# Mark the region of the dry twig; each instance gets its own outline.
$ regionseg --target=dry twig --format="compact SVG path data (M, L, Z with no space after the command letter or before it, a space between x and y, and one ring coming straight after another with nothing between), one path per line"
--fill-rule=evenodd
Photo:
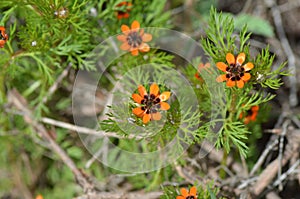
M12 89L14 90L8 92L8 101L14 106L21 111L25 113L23 117L25 122L33 127L42 138L48 143L51 148L62 160L72 171L78 183L83 189L85 193L90 193L94 192L95 186L89 181L88 176L78 169L73 161L68 155L55 141L48 132L46 128L41 124L36 121L32 116L32 112L31 111L28 107L26 100L20 94L16 89Z
M298 90L297 86L296 71L296 61L295 56L290 45L283 27L282 19L280 11L277 5L275 0L265 0L266 5L271 8L271 12L273 17L277 33L283 49L287 57L288 61L288 67L292 75L290 76L289 77L290 89L289 102L291 107L295 107L298 103L297 90Z
M102 192L104 193L92 194L84 195L73 199L136 199L140 198L147 199L158 199L162 194L161 192L139 193L141 192L131 193L118 193Z
M278 172L280 165L278 164L279 158L278 156L278 158L272 161L264 170L260 175L258 178L257 182L255 183L251 189L253 194L257 196L262 193L262 192L271 182ZM285 166L288 162L293 156L294 153L299 153L300 145L300 130L295 130L291 131L288 131L286 137L288 141L284 152L282 157L281 166Z

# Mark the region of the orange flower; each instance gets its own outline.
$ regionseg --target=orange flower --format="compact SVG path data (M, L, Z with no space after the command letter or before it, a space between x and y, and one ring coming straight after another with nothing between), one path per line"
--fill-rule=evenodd
M6 29L2 26L0 26L0 48L3 48L8 39L8 36L5 31Z
M201 81L203 81L202 77L200 75L202 70L207 70L208 71L210 67L210 63L204 63L206 64L200 63L198 66L198 70L196 74L195 72L195 77Z
M161 118L161 114L157 111L162 110L167 110L171 107L170 106L167 102L164 102L170 98L171 92L163 92L161 95L159 92L159 88L157 84L153 83L150 87L150 92L149 96L144 86L140 85L138 86L138 90L139 94L134 93L132 96L133 100L137 103L143 105L140 107L134 108L133 111L134 114L139 117L142 118L144 124L146 124L151 120L160 120Z
M244 87L244 83L250 80L251 76L249 72L254 66L253 63L249 62L243 65L242 64L244 63L245 59L245 53L242 53L238 54L237 58L235 59L234 55L230 53L226 53L226 58L228 65L223 62L217 62L216 65L218 69L226 73L219 76L215 79L219 82L227 81L226 85L229 87L233 87L233 86L237 85L238 88L242 88Z
M131 25L131 30L127 25L123 25L122 24L121 29L123 33L122 35L118 35L117 38L120 41L124 43L119 47L123 50L125 50L130 51L133 56L137 56L139 52L139 51L144 52L148 52L150 49L149 45L143 42L148 42L152 40L152 35L147 33L146 32L145 34L143 29L140 29L140 25L138 21L135 20Z
M259 107L260 106L252 106L250 110L248 110L246 115L245 118L243 113L242 112L239 117L241 120L244 116L244 124L248 124L251 121L255 121L258 113Z
M181 189L180 192L181 190L181 195L176 197L176 199L197 199L197 194L196 196L197 190L195 186L194 186L192 187L191 188L189 192L188 191L188 190L184 188Z
M117 17L118 19L127 18L129 17L129 13L131 10L132 4L131 2L127 2L125 1L120 3L116 6L119 7L125 6L125 10L126 10L125 12L123 11L118 10L117 13Z
M35 199L43 199L43 196L39 194L40 195L37 195Z

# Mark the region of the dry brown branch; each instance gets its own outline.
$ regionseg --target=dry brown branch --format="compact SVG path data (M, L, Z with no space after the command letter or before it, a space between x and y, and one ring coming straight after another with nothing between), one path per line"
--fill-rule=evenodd
M297 86L296 73L296 59L288 40L284 29L281 14L275 0L265 0L266 5L271 8L271 13L273 17L274 22L277 33L283 49L287 57L288 61L288 67L292 75L289 76L290 89L289 102L291 107L295 107L298 103L297 90L298 90Z
M276 175L279 169L280 165L278 164L279 158L277 158L270 163L259 176L257 181L253 186L251 189L253 194L257 196L262 193L263 190L269 185ZM299 153L300 145L300 130L294 130L288 132L286 137L287 137L288 142L285 149L281 163L282 166L285 166L293 155L295 153Z
M262 154L262 156L261 154L258 160L255 164L253 168L250 173L250 176L253 176L255 173L260 167L263 163L270 151L274 149L272 148L276 146L274 145L277 145L279 141L277 140L279 139L277 139L272 142L274 143L272 143L266 147Z
M27 124L32 126L43 139L48 143L51 148L62 160L72 171L75 177L77 182L83 189L85 193L89 193L94 191L94 185L89 181L87 176L80 170L78 169L73 161L63 149L56 143L43 125L39 123L32 117L32 113L30 109L29 109L26 101L16 89L14 89L8 92L8 100L11 105L15 107L19 110L25 113L23 116L24 120Z
M118 193L102 192L104 193L92 194L84 195L73 199L136 199L140 198L145 199L158 199L162 194L162 192L157 192L143 193L139 192L133 193Z
M195 178L195 175L187 172L186 170L177 163L175 161L175 168L179 176L186 180L188 183L193 184L196 182L199 182L199 179Z

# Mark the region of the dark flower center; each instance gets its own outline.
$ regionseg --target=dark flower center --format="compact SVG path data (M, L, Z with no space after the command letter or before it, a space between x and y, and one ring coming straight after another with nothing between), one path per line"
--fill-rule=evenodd
M245 116L249 116L249 117L253 115L256 111L255 111L251 109L247 111L247 115Z
M159 103L161 102L160 98L155 96L156 95L150 94L152 95L145 95L143 100L141 102L142 105L144 105L142 108L142 110L146 110L146 114L154 113L158 112L158 111L161 107Z
M187 196L186 199L195 199L195 197L193 196Z
M244 76L245 70L243 66L238 63L234 64L230 64L226 69L227 72L226 77L229 78L234 81L238 81Z
M0 40L6 40L6 38L5 38L3 33L0 29L0 37L1 35Z
M130 46L134 48L135 48L141 45L142 43L142 38L139 34L138 32L134 31L132 32L130 32L127 37L127 41Z
M118 12L119 15L123 15L127 13L128 12L122 11L118 11Z

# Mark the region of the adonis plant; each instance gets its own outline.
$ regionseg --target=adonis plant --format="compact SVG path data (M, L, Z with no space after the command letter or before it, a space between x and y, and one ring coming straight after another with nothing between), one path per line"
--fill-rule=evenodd
M233 163L236 168L253 167L258 152L255 145L262 132L262 123L268 119L269 103L276 97L275 93L284 85L281 77L291 75L284 62L274 67L275 56L268 46L258 51L251 46L252 28L245 25L240 27L231 15L216 11L211 1L210 10L202 4L195 8L207 13L204 23L194 22L190 26L200 26L203 32L199 38L174 30L177 13L188 8L189 2L171 11L167 8L177 6L175 2L164 0L143 1L129 0L69 1L7 0L0 3L1 14L0 35L1 71L0 75L1 135L0 144L2 148L0 166L0 172L5 178L0 177L0 197L19 198L131 198L189 199L232 198L240 196L255 180L252 172L249 178L238 176L237 182L227 186L225 180L233 175L228 166ZM257 196L263 193L252 186L249 192ZM18 189L20 194L13 192Z

